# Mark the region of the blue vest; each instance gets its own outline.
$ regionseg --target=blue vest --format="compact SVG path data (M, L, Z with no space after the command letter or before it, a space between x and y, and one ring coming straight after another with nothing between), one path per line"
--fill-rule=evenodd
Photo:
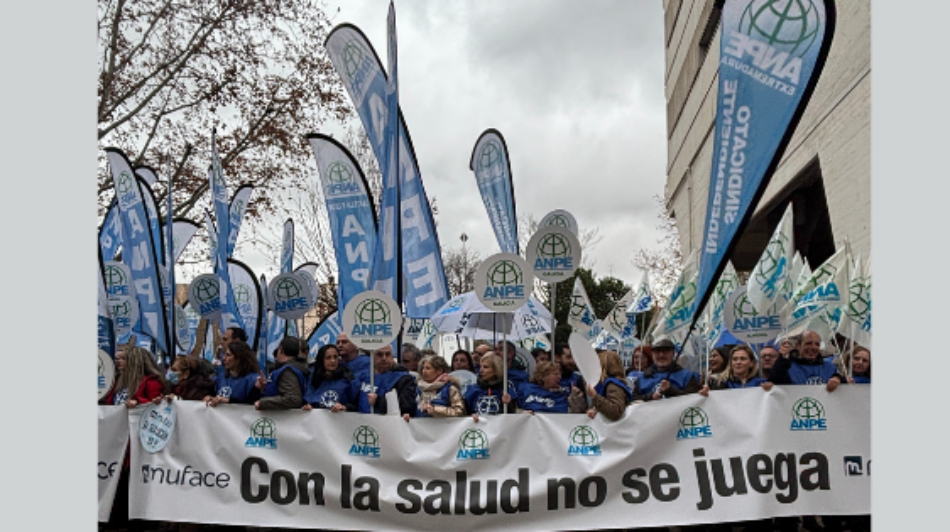
M444 406L446 407L451 405L450 390L454 385L452 382L447 382L441 389L438 394L435 395L430 402L434 406ZM417 415L419 417L431 417L424 411L418 408ZM418 389L417 391L417 397L418 395Z
M345 405L352 403L358 389L354 386L355 380L349 380L343 377L331 380L327 379L321 382L319 387L315 389L309 384L304 400L314 408L320 408L329 409L338 403Z
M503 404L502 400L503 392L500 385L495 388L484 389L476 384L469 387L464 398L467 410L470 414L489 415L494 415L503 413ZM517 396L509 391L513 401L515 401ZM510 404L509 411L512 411L513 404Z
M254 389L258 375L250 372L243 376L236 377L232 377L229 372L222 372L217 375L215 386L216 395L221 397L228 398L230 404L249 404L249 398L251 393Z
M626 383L614 377L608 377L605 381L596 385L595 390L600 396L605 396L604 391L607 383L612 383L620 387L625 392L627 403L630 403L633 399L633 393Z
M266 385L262 393L262 397L280 396L278 384L280 375L286 370L289 369L296 375L300 385L300 389L302 394L306 391L307 387L305 378L302 372L288 363L275 371L272 372Z
M352 373L355 377L361 373L369 372L371 366L370 361L371 357L364 355L359 355L352 361L344 364Z
M356 379L359 381L358 406L361 413L370 413L370 406L367 395L368 393L376 393L379 398L384 397L393 387L400 378L410 374L406 371L387 371L389 372L374 375L374 380L375 392L370 388L370 377L368 372L361 372ZM378 414L383 414L387 413L378 408L378 402L374 407L374 412Z
M529 375L526 370L510 368L508 369L507 378L509 383L515 383L515 389L519 388L523 384L529 382Z
M870 377L864 376L854 376L853 379L855 384L869 384L872 382L871 381Z
M529 382L519 388L518 406L522 409L536 412L569 413L568 395L560 390L548 390L537 385Z
M721 382L722 388L736 389L741 388L751 388L760 386L763 382L767 382L765 378L755 377L750 379L744 384L738 381L729 380L725 380Z
M791 360L788 374L792 383L798 385L813 384L826 384L831 377L837 372L837 368L834 363L826 360L819 365L800 364L795 360Z
M644 374L639 376L637 380L637 388L640 395L653 394L658 388L662 380L669 380L671 388L683 390L692 378L698 378L698 375L694 372L683 368L671 373L667 371L657 371L656 366L653 366L653 375L647 376Z
M582 378L578 372L573 372L569 377L560 379L559 383L562 391L565 393L570 394L572 385L580 388L580 382Z

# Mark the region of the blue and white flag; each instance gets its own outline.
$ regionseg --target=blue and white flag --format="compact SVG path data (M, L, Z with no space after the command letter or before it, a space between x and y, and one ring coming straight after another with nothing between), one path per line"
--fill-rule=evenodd
M141 317L143 331L156 340L159 349L169 354L170 343L167 327L166 310L162 300L161 286L157 267L159 263L152 240L152 235L147 225L148 221L141 189L128 160L124 153L115 148L105 148L115 189L121 219L123 244L123 261L130 269Z
M325 44L332 62L357 109L380 167L383 172L383 192L375 262L396 260L397 250L385 242L394 242L395 225L390 222L396 201L387 200L387 194L395 191L394 178L389 178L386 128L391 120L399 120L399 186L401 217L402 274L406 279L407 288L404 300L408 317L427 318L436 312L448 299L449 292L442 263L440 248L434 222L406 125L401 113L397 118L387 108L387 79L376 53L362 32L354 26L345 23L332 30ZM384 270L385 275L377 274L375 267L372 276L374 289L381 289L377 281L395 279L394 268Z
M280 259L280 274L289 273L293 272L293 259L295 248L295 236L293 220L288 218L284 225L282 240L282 245ZM290 322L274 314L269 318L271 321L268 344L275 343L279 344L281 338L285 335L296 336L296 325L292 319ZM279 337L274 336L279 329Z
M574 332L579 333L585 340L590 341L594 340L601 332L597 322L599 321L596 316L580 277L581 276L577 276L574 283L568 317L568 322L572 327Z
M162 280L168 282L163 288L169 318L168 322L170 342L173 348L178 346L177 338L179 321L183 321L183 316L179 320L175 303L175 297L177 290L175 275L175 269L176 257L174 247L174 226L172 219L174 212L172 186L173 174L169 171L167 179L166 207L164 221L164 248L166 255L165 259L167 278Z
M136 177L140 185L148 219L148 223L159 264L164 265L167 258L164 251L164 236L157 201L151 185L157 178L154 170L146 166L139 166L135 168Z
M696 310L696 294L697 264L695 251L686 261L684 267L665 304L659 315L659 319L653 334L654 339L664 336L670 336L675 343L678 337L681 341L686 341L686 333L693 329L690 327ZM679 336L673 334L677 332L682 332Z
M794 240L792 203L789 203L779 223L771 237L762 255L754 267L747 283L746 298L756 311L760 314L766 314L768 310L779 298L782 288L790 276L794 253Z
M791 301L785 308L782 314L782 321L788 335L799 334L808 329L817 331L823 338L827 338L837 329L843 307L847 306L847 299L849 292L849 277L852 267L849 245L845 245L837 251L824 263L813 271L804 284L796 289Z
M227 251L227 256L232 257L242 223L254 186L249 184L242 184L235 192L230 201L229 208L229 231Z
M619 341L624 340L636 334L636 330L635 321L628 319L627 310L637 295L637 289L631 289L616 303L610 313L604 320L604 327L608 334Z
M262 273L259 280L259 285L261 288L262 306L261 311L261 321L257 340L257 353L260 370L266 374L266 369L268 350L268 337L270 326L268 307L267 283L266 278Z
M862 261L859 255L856 261L854 270L851 275L846 307L844 305L838 332L850 338L855 342L869 349L872 349L871 312L871 292L872 280L870 258L866 261Z
M230 232L230 216L226 185L216 144L216 131L212 132L211 150L212 162L210 174L210 186L217 227L215 272L223 282L223 289L220 296L222 313L220 324L220 329L222 333L229 327L236 327L245 328L239 312L237 310L227 261L228 255L228 244Z
M335 344L337 337L342 331L342 324L339 312L336 311L326 316L316 328L312 332L308 339L308 343L310 347L310 353L315 357L318 349L324 345Z
M377 242L375 214L366 179L358 163L344 146L328 136L313 133L308 138L316 160L330 224L338 274L338 308L345 308L352 297L366 290Z
M655 303L652 295L650 291L648 272L645 271L632 302L627 309L627 314L637 314L649 311L655 307Z
M244 330L248 337L248 343L252 349L256 349L264 306L261 289L253 272L247 265L233 258L228 258L228 267L234 293L235 304L244 325Z
M98 305L97 320L97 326L98 348L108 353L110 357L114 357L115 337L110 316L108 295L105 287L104 274L104 266L101 253L98 256L99 262L97 274L98 284L97 301Z
M185 218L177 218L172 221L172 246L174 257L176 263L181 258L182 254L200 227L198 223Z
M470 162L470 169L474 172L477 184L497 240L502 252L519 255L519 245L513 183L507 146L501 133L495 129L487 129L477 140L473 150Z
M704 338L708 346L712 346L716 344L723 331L724 312L726 303L729 298L732 294L740 285L738 277L730 260L723 272L720 276L710 300L710 304L707 307L707 318L702 329Z
M723 6L720 28L721 40L715 133L705 227L701 244L696 292L700 312L709 298L713 285L759 201L792 135L819 78L834 34L835 9L833 0L809 0L802 2L778 2L774 0L731 0Z
M102 224L99 230L99 244L102 254L103 260L113 260L117 255L121 247L121 223L116 199L113 199L107 211Z

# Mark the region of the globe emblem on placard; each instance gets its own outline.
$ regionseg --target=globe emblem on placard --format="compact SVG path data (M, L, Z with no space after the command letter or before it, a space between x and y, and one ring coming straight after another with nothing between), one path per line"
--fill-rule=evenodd
M488 268L487 276L489 285L498 286L510 286L522 284L523 276L521 270L516 263L510 260L502 260Z
M276 423L272 420L268 418L260 418L253 423L250 428L250 433L252 437L261 438L267 438L271 439L276 438Z
M275 288L275 294L278 299L283 300L288 300L300 297L302 290L301 285L295 280L289 277L285 277L278 282Z
M107 266L105 269L105 282L110 287L117 285L123 285L129 283L126 275L122 268L115 266Z
M752 0L743 12L739 24L739 31L753 37L765 40L768 44L788 53L803 56L816 41L819 30L819 17L817 8L812 0Z
M358 71L363 58L363 51L360 45L354 41L349 41L344 47L342 55L343 56L344 68L347 74L351 79L356 73Z
M132 191L134 182L132 177L130 173L126 171L122 171L120 174L116 183L116 188L120 194L125 194Z
M387 323L390 319L391 314L389 308L382 300L370 298L358 304L355 316L359 323L364 324L372 324Z
M569 434L570 443L574 445L585 447L591 447L599 445L599 437L595 431L589 427L585 426L576 426Z
M557 258L569 256L571 253L571 247L567 238L559 234L553 233L547 235L540 240L537 247L538 255L545 258Z
M498 413L501 409L501 405L498 397L491 395L484 395L479 398L476 404L476 409L479 414L484 415L493 415Z
M363 425L357 428L353 434L353 439L356 444L367 447L378 447L379 438L377 432L371 427Z
M460 438L459 443L460 448L468 450L484 449L488 447L488 437L484 432L478 429L469 429L464 432Z
M353 173L350 167L343 162L338 161L331 164L327 169L328 181L332 183L339 184L347 183L353 181Z
M208 278L198 280L194 290L194 292L200 302L205 302L210 301L218 297L220 292L220 286L216 279L206 279Z
M824 418L825 416L823 405L815 399L808 397L803 397L794 403L792 409L792 413L795 418L799 420L815 420Z
M700 427L708 425L708 418L706 414L701 408L692 407L685 410L680 416L679 423L681 428L688 429L696 427Z
M480 169L485 169L489 168L500 161L502 152L497 143L493 140L489 140L481 149L479 155L479 165Z
M547 222L546 226L553 226L570 227L570 223L566 216L561 214L558 214L551 217Z
M733 313L736 319L740 319L750 317L756 317L758 314L751 302L747 299L747 293L743 293L735 299L733 305Z

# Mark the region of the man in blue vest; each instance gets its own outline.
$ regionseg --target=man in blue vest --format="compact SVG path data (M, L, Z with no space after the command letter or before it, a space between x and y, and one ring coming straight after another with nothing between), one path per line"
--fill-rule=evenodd
M362 372L356 376L360 388L357 400L360 412L369 414L371 406L375 414L386 414L388 409L386 394L391 390L396 390L400 415L414 417L416 413L416 379L407 371L404 366L396 364L391 347L388 345L375 351L373 383L370 383L370 375L368 371Z
M829 392L833 392L845 379L838 373L836 365L829 360L822 359L820 348L821 342L821 336L815 331L807 330L802 335L798 347L798 357L793 356L788 358L779 358L772 368L767 381L761 385L765 390L770 390L774 384L785 385L802 385L811 384L824 385Z
M346 333L341 333L337 336L336 345L341 357L341 361L356 377L361 373L368 372L370 367L370 357L365 354L361 354L357 346L350 341Z
M265 382L263 375L258 378L256 386L263 391L261 399L255 403L255 408L259 410L274 410L299 408L303 405L309 374L306 358L299 358L300 350L300 339L288 336L283 338L275 354L276 368Z
M701 389L699 375L692 371L683 368L673 361L675 346L671 340L664 338L653 342L652 349L654 362L642 374L635 382L634 391L634 400L649 401L695 393Z

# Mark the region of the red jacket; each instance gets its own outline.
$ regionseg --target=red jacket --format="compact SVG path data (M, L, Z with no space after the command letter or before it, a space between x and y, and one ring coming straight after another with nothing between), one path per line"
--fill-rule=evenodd
M135 399L139 405L146 404L155 398L161 396L164 390L161 382L156 375L146 375L140 382L138 387L134 395L129 397L129 399ZM114 405L114 397L116 390L112 390L106 400L106 404L110 405Z

